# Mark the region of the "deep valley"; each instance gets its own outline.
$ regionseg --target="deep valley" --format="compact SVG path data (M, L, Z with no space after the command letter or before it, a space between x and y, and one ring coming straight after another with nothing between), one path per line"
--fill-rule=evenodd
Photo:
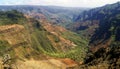
M120 2L117 2L117 3L105 5L105 6L94 8L78 8L70 7L48 6L37 6L27 5L7 6L1 5L0 8L0 63L1 67L0 69L7 69L5 68L12 69L99 69L99 67L102 69L119 69L120 67Z

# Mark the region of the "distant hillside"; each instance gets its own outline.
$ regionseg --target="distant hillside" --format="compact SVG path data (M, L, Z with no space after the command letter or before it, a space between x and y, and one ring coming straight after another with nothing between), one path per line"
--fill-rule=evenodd
M73 22L78 15L79 14L85 10L88 10L88 8L78 8L66 7L52 6L33 6L25 5L23 6L0 6L0 10L4 11L11 10L17 10L26 14L31 15L29 16L34 16L36 18L45 18L51 22L53 24L61 25L62 26L67 27L67 25L71 24L69 23L73 23ZM41 16L43 15L46 17Z

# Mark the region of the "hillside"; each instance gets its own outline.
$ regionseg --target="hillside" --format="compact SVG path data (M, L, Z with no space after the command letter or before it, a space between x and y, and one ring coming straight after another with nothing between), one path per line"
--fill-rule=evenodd
M90 45L94 45L95 46L105 42L105 43L109 42L112 43L109 40L113 38L113 42L115 39L115 41L119 41L120 37L118 36L120 29L119 30L120 26L119 20L120 16L119 18L120 12L119 14L120 10L120 4L118 1L118 3L107 5L106 5L102 7L95 8L88 11L86 11L79 15L76 19L76 23L74 23L72 27L70 29L79 33L89 38L90 38Z
M12 59L12 63L10 64L15 64L16 62L17 67L27 69L25 68L29 68L33 69L36 68L41 69L41 68L60 69L70 69L96 69L100 68L105 69L119 69L120 67L120 35L119 37L120 31L120 2L118 2L113 4L109 4L104 6L91 9L85 8L73 8L69 7L47 6L30 6L26 5L18 6L0 6L0 59L0 65L2 61L2 57L6 54L10 55Z
M83 57L84 58L87 51L87 40L85 40L77 35L78 34L69 31L62 27L56 26L51 24L46 20L35 20L35 19L21 13L17 11L13 10L14 11L1 11L0 15L0 53L1 57L5 55L6 54L10 54L11 58L15 61L24 61L32 59L37 60L52 58L69 58L75 61L79 61L77 62L83 61Z
M119 36L120 32L119 34L120 28L120 2L116 2L118 3L106 5L102 7L95 8L85 12L78 17L77 17L75 25L72 26L72 30L77 32L82 35L83 35L89 39L90 40L89 45L90 50L89 51L86 58L85 57L85 61L84 64L79 67L80 69L82 68L95 69L99 68L106 69L118 69L120 68L119 64L120 66L120 55L119 57L120 51L120 38ZM78 69L77 67L76 69Z

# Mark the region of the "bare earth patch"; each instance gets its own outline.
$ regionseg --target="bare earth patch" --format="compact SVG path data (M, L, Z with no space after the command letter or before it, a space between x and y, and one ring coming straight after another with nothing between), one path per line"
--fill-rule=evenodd
M66 60L61 59L63 60L53 59L49 59L47 60L43 60L39 61L35 60L28 60L24 62L19 61L17 64L18 69L65 69L69 67L73 67L76 66L76 63L73 61L69 59L64 59Z

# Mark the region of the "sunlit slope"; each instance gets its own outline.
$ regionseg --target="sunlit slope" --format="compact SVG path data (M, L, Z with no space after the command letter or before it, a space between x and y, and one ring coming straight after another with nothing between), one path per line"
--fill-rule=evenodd
M6 12L1 12L2 17L0 17L1 20L0 25L1 23L0 30L0 37L1 45L0 43L1 51L1 55L7 54L11 54L11 56L16 58L22 59L20 58L25 59L33 58L36 59L45 59L46 56L49 56L63 58L70 58L76 60L83 60L83 59L85 56L87 49L87 40L84 40L86 39L80 37L75 33L69 31L61 27L52 25L52 24L47 23L47 21L40 21L40 22L32 18L28 17L26 18L23 14L16 11L10 11Z

